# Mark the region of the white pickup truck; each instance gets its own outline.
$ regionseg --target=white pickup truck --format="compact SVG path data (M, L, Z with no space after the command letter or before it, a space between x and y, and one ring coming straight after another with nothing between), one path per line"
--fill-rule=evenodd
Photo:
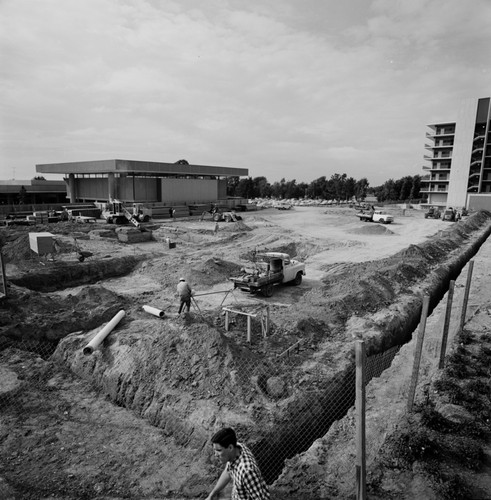
M305 264L290 258L289 254L278 252L267 252L256 255L256 261L254 270L246 270L239 276L229 278L234 284L234 288L239 288L244 291L255 293L259 292L268 298L273 295L275 285L289 283L297 286L301 284L302 278L305 274Z
M359 217L360 221L371 222L378 222L384 224L388 224L394 222L394 217L391 215L386 213L381 210L377 210L373 211L362 211L356 214Z

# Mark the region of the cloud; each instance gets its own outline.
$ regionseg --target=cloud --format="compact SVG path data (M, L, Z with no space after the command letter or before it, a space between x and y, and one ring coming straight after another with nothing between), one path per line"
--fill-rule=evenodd
M358 1L328 9L327 2L285 0L280 12L276 2L225 0L196 1L104 0L3 0L0 4L2 65L0 69L2 145L0 173L14 165L28 177L33 177L35 163L126 157L143 160L170 161L183 157L194 163L248 167L252 176L264 175L272 182L279 176L304 181L343 172L356 178L367 177L374 184L384 182L383 174L394 178L421 173L425 125L436 119L455 119L460 98L488 96L491 88L485 47L489 47L491 11L488 0L474 0L471 8L460 0Z

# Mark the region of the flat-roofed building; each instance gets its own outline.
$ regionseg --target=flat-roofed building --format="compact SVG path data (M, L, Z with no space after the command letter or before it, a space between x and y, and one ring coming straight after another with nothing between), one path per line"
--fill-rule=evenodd
M181 203L204 203L226 198L227 178L248 176L248 169L217 166L193 165L184 160L173 163L152 162L117 159L106 160L43 164L36 165L36 172L41 173L62 174L67 184L68 197L71 203L83 202L119 200L127 203L140 202L151 202L176 204Z
M430 131L425 135L430 142L425 146L429 153L425 158L427 164L422 168L429 173L422 180L421 192L428 196L427 205L443 208L449 207L458 208L464 207L470 210L491 209L491 97L475 99L468 99L463 101L456 121L440 122L429 125Z
M0 180L0 204L5 205L34 204L67 203L67 196L66 183L61 180L47 180L34 178L30 180Z

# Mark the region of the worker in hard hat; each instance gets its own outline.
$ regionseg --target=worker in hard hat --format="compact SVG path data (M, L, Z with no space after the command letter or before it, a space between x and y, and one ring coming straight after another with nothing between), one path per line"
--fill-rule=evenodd
M187 311L190 312L190 307L192 294L192 290L185 278L180 278L179 282L177 285L177 292L179 296L180 300L180 305L178 315L187 307Z

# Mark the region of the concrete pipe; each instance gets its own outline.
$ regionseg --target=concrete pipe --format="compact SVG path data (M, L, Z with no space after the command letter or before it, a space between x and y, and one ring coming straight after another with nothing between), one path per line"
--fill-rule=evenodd
M95 350L111 332L125 315L125 311L121 310L98 332L95 336L83 349L83 354L88 355L92 354Z
M143 305L143 309L147 312L153 315L158 317L163 318L165 315L164 311L161 310L157 308L152 307L147 305Z

